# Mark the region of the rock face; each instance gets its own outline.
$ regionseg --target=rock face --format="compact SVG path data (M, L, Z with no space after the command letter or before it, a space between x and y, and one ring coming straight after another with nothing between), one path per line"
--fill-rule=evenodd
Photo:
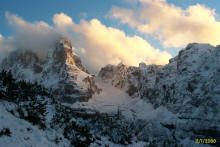
M172 135L171 139L180 141L187 138L194 140L196 138L214 138L219 139L220 133L220 46L214 47L207 44L198 44L194 43L187 46L187 47L179 52L178 56L170 60L169 64L162 66L140 64L139 67L130 67L122 64L116 65L118 66L109 65L101 69L99 76L101 78L105 81L111 82L114 86L124 90L131 96L135 97L139 97L154 105L155 109L161 106L167 108L167 110L173 113L176 117L175 119L162 122L156 124L156 122L152 122L151 126L157 126L149 129L147 129L147 124L144 130L149 132L158 132L157 136L166 136L166 131L162 131L164 127L169 129ZM157 131L159 127L161 131Z
M6 70L11 70L14 76L18 79L24 79L32 82L36 81L44 85L44 86L53 90L54 95L62 101L68 102L72 103L76 101L86 101L91 98L94 93L99 93L101 89L97 87L93 76L91 76L82 64L80 58L72 52L72 46L71 42L66 38L61 38L48 52L48 57L44 60L39 58L33 51L26 49L19 49L13 52L6 58L2 62L2 68Z

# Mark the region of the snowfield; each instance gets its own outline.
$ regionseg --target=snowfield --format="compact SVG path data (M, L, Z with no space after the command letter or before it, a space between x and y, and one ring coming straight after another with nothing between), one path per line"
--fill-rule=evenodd
M86 108L96 110L100 112L107 113L118 113L118 111L120 111L126 119L133 120L143 119L146 120L151 120L157 118L163 119L167 119L168 120L172 118L176 118L176 116L170 112L164 107L162 106L156 109L154 109L152 104L148 103L142 99L130 97L126 92L117 88L113 86L109 83L107 82L103 82L101 79L97 78L96 80L99 87L102 87L102 91L104 91L99 94L96 94L87 102L76 103L71 106L73 108Z
M66 144L64 141L63 144L58 145L50 138L55 138L55 134L53 130L46 132L42 130L41 130L36 126L34 126L28 122L22 119L20 119L14 116L9 112L4 109L11 106L4 106L7 105L11 105L8 103L2 103L1 101L0 106L0 131L4 128L9 128L11 133L10 132L10 136L8 136L4 135L0 137L0 147L31 147L29 146L36 147L49 147L68 146L68 142L66 139Z

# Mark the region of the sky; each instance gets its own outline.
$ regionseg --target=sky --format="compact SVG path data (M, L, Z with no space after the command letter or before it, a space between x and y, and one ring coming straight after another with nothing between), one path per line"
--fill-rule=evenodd
M220 10L220 0L61 0L36 0L38 1L22 0L17 1L11 0L0 0L0 59L16 48L29 48L39 53L39 56L43 56L46 54L45 49L50 47L54 40L58 38L61 33L67 36L72 40L74 50L82 59L87 68L92 71L96 71L107 64L117 64L121 62L130 65L137 66L141 62L148 64L167 64L169 59L177 55L180 49L184 48L187 44L192 42L207 43L214 45L220 44L220 22L219 18Z

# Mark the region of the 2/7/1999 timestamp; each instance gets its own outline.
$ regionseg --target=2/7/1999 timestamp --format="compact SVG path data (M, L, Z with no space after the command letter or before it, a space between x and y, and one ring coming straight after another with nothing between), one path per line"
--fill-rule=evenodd
M199 144L209 144L214 143L212 144L216 143L216 139L195 139L195 142Z

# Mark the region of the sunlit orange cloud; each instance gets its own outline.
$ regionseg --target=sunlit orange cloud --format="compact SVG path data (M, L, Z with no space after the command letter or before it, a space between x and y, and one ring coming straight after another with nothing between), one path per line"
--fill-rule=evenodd
M165 0L139 0L140 7L133 9L121 8L117 7L113 7L110 12L110 16L114 18L119 19L121 23L127 23L132 27L138 30L138 31L147 35L151 35L160 41L164 47L177 47L175 48L181 47L191 42L205 43L209 43L213 45L220 44L220 22L216 18L217 15L214 10L209 8L204 5L198 4L190 6L185 9L183 9L172 4L168 4Z
M120 30L115 28L107 27L98 20L94 19L89 22L83 21L73 29L83 35L83 44L86 44L85 49L84 55L94 60L88 62L91 63L100 67L101 67L107 64L117 64L120 62L126 63L125 64L137 66L140 62L144 62L148 64L166 64L171 57L171 55L166 52L161 51L152 47L147 41L142 38L138 36L132 36L134 37L127 36L124 32Z
M142 38L138 36L130 36L126 35L123 31L112 27L107 27L103 24L97 19L93 19L90 21L81 20L79 24L72 23L71 27L74 35L73 40L74 44L80 44L80 51L78 52L88 66L93 68L97 70L102 67L108 64L117 64L122 62L128 65L132 65L137 66L140 62L144 62L147 64L166 64L171 57L169 53L156 49L150 45L147 41ZM59 18L64 17L63 19L67 19L68 15L64 16L62 13L54 15ZM64 24L64 28L70 29L70 26L66 27ZM55 20L54 23L61 27Z
M144 62L147 64L166 64L171 57L170 53L156 49L150 45L147 41L142 38L138 36L129 36L121 30L116 28L108 27L103 24L97 19L93 19L90 21L82 20L77 24L73 22L72 18L67 15L63 13L55 14L53 18L54 26L51 26L46 23L42 21L38 21L33 23L28 22L17 16L16 15L7 13L6 16L10 25L16 30L17 30L16 35L12 37L12 42L15 47L31 49L36 52L41 56L46 55L47 50L45 49L51 47L53 42L59 37L59 34L63 34L69 36L73 43L74 50L82 59L82 60L89 70L93 72L97 72L100 68L109 64L118 64L122 62L128 65L138 66L139 62Z

